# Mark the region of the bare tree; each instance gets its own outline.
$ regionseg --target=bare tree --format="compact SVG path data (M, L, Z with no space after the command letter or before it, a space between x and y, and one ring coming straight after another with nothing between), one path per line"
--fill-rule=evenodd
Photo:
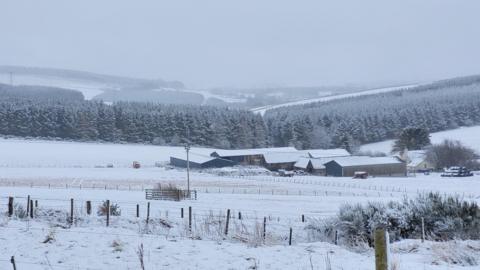
M463 166L471 168L477 168L478 166L477 160L478 156L473 149L462 145L459 141L445 140L442 143L433 145L427 149L426 155L427 161L431 163L438 169L453 166Z

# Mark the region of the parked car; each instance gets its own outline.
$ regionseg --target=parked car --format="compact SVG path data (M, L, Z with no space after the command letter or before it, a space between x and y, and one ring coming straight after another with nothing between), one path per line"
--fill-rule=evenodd
M473 173L465 167L455 166L452 167L443 169L445 170L444 171L441 175L443 177L466 177L473 176Z

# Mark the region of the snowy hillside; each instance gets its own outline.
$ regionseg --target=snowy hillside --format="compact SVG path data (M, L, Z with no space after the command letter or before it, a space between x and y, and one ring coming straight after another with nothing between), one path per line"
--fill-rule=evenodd
M477 151L477 153L480 153L480 126L474 126L472 127L463 127L456 129L433 133L431 135L431 142L434 144L440 143L446 139L453 140L457 140L461 142L465 145ZM394 140L387 140L385 141L362 145L360 149L362 151L380 152L385 153L390 153Z
M263 115L266 111L279 108L312 103L319 102L324 102L339 99L354 97L358 96L378 94L402 89L406 89L413 88L419 86L418 84L413 84L409 85L406 85L390 87L373 89L344 94L332 95L318 98L299 101L285 103L276 105L264 106L256 108L251 109L252 112L259 113Z

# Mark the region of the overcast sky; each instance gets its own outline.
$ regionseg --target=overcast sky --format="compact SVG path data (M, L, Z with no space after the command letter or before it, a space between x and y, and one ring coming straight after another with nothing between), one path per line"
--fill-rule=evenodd
M76 1L54 0L0 0L0 64L64 68L130 76L184 81L189 87L237 86L242 87L282 85L306 86L356 83L425 81L453 76L480 73L480 0L403 0L399 1L373 0L292 1L270 0L211 0L172 1L150 0L127 1L115 0L80 0Z

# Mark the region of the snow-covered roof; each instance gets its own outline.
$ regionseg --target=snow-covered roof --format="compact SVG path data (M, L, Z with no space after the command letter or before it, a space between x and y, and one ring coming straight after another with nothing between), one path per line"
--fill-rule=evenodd
M189 156L189 161L192 162L200 164L205 163L212 160L216 159L216 157L212 157L207 155L203 155L194 153L190 153ZM186 153L182 154L178 154L174 156L170 156L177 159L186 160L187 160L187 158Z
M281 147L277 148L262 148L250 149L228 150L217 150L211 154L215 153L219 155L217 156L224 157L242 156L255 155L262 155L268 153L273 153L284 152L286 153L299 152L298 150L293 147Z
M398 158L394 157L378 157L358 156L352 156L348 157L341 157L333 158L332 160L344 167L355 166L370 165L391 164L397 164L402 163Z
M268 152L270 153L266 153L263 155L266 163L270 164L279 163L291 163L296 162L300 159L301 155L301 153L297 152L293 152L287 153L289 152Z
M426 157L426 152L422 150L418 150L414 151L409 151L407 152L408 162L408 166L413 166L415 167L419 165L425 161Z
M333 159L318 159L302 157L293 165L298 168L307 169L309 162L312 164L313 169L323 169L325 168L324 163L325 163Z
M302 150L302 152L306 154L308 157L315 158L337 157L348 156L350 156L350 153L344 149L338 148L336 149L314 149Z

